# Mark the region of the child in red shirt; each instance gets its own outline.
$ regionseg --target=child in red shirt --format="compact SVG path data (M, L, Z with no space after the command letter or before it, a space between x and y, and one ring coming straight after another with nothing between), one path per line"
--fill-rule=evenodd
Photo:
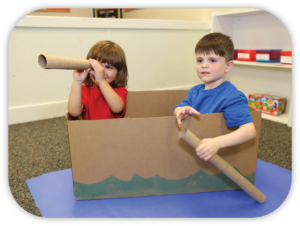
M86 70L75 70L73 74L73 81L68 102L68 112L70 116L75 117L81 116L85 120L93 120L119 118L124 117L126 110L126 98L128 92L126 88L128 80L128 74L124 50L116 43L109 41L99 41L92 47L88 53L87 58L89 60L91 67Z

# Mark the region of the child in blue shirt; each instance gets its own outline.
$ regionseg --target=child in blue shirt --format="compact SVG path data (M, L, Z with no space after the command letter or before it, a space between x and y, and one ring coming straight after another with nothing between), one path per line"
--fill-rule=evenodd
M223 113L228 127L238 127L238 129L228 134L212 138L201 139L203 143L196 148L196 152L199 157L207 161L216 154L219 149L240 144L252 139L256 136L256 130L249 110L247 97L231 83L225 80L225 76L232 68L234 64L233 60L234 52L234 48L233 43L229 36L219 33L210 33L199 40L196 46L195 51L197 64L196 69L198 76L204 84L197 85L190 89L187 98L175 107L174 114L177 119L178 126L181 127L181 120L192 114L196 115L221 112Z

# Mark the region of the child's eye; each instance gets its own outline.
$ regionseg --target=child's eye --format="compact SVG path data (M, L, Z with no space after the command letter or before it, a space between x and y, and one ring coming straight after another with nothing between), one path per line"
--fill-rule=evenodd
M216 62L216 60L215 59L211 59L211 62Z
M200 63L204 61L202 59L198 59L198 60L196 61Z

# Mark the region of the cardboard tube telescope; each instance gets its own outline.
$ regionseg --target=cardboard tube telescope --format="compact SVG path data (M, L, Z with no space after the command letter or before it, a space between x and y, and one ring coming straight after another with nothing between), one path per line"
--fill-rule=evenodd
M259 191L256 187L245 178L230 165L218 155L216 154L208 161L210 162L215 166L223 173L233 181L239 186L254 199L259 203L263 203L264 202L266 198L264 194ZM195 149L203 142L190 131L187 129L185 129L180 131L179 136L181 138L191 146Z
M90 68L91 68L91 66L88 60L76 59L64 57L54 56L49 55L45 55L41 54L38 58L38 62L41 67L45 69L66 69L73 70L77 69L80 70L84 70Z

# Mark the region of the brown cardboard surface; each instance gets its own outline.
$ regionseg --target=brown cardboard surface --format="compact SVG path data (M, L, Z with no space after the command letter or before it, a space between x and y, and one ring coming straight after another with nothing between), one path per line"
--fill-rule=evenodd
M127 97L127 109L125 117L135 118L152 117L173 116L174 107L179 104L183 100L187 98L188 92L187 90L172 90L168 91L129 91Z
M89 62L88 60L76 59L64 57L54 56L49 55L45 55L41 54L38 58L38 62L41 67L45 69L67 69L71 70L80 69L84 70L91 67Z
M239 173L230 165L225 161L217 154L216 154L208 161L210 162L223 173L227 176L233 181L237 184L243 189L252 197L257 201L260 203L264 202L266 198L264 194L263 194L251 183L244 177ZM203 142L190 131L188 129L184 129L180 131L179 136L182 139L195 149Z
M210 163L199 158L192 147L178 137L180 130L177 125L173 110L176 105L187 96L187 91L148 91L132 92L128 93L126 118L118 119L83 121L84 120L68 121L68 126L72 168L73 180L82 184L93 184L112 176L125 181L130 181L135 173L144 178L149 178L158 175L162 178L175 180L187 177L201 169L206 173L211 175L221 172ZM255 139L240 145L219 150L218 154L227 162L245 175L255 172L256 166L260 128L261 112L252 109L251 112L257 132ZM215 113L189 117L182 121L182 128L187 128L201 139L229 133L237 128L227 128L223 113Z

